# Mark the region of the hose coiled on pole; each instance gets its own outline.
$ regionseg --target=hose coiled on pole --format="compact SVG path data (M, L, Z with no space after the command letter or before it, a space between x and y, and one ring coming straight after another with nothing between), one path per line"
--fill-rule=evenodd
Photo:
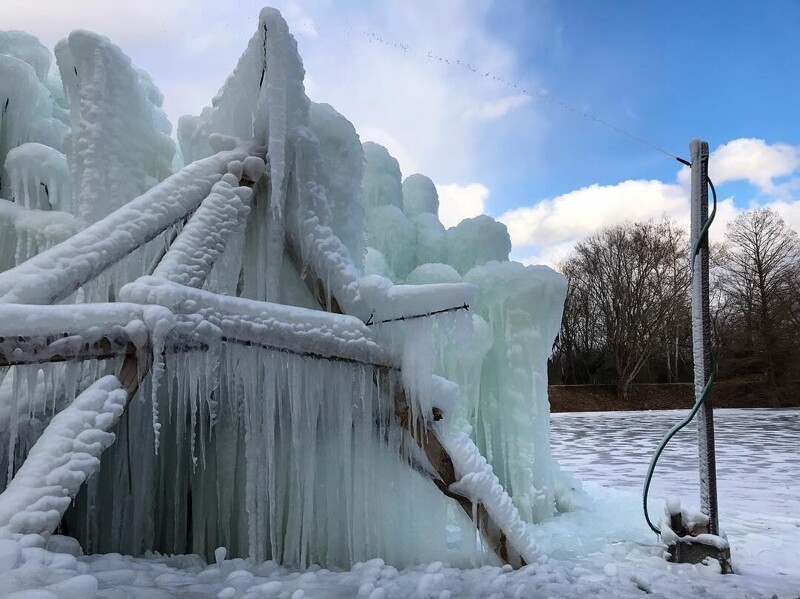
M647 504L650 487L655 469L659 459L666 446L673 437L690 423L704 403L716 379L716 357L712 351L711 356L711 373L703 390L686 418L674 426L670 430L661 441L649 465L643 489L643 510L646 521L651 530L660 536L661 532L652 522L650 518ZM717 206L717 195L713 183L708 178L708 184L712 192L713 200L713 208L711 213L703 226L697 239L692 249L691 256L692 264L699 253L704 241L707 237L709 229L715 217Z

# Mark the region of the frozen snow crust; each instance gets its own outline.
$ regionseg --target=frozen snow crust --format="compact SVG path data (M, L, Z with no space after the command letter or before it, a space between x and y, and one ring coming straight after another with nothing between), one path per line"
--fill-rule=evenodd
M796 442L800 420L799 410L719 410L718 457L732 466L746 464L746 468L721 468L719 483L725 498L722 517L731 542L736 575L721 576L716 562L705 565L673 564L662 559L663 548L641 518L629 517L640 510L640 486L657 433L676 419L677 412L624 413L554 414L553 452L586 481L587 502L582 507L533 528L548 558L516 571L494 565L460 569L437 560L403 568L394 567L382 559L367 560L342 570L312 566L306 570L235 558L223 549L206 562L197 556L172 556L153 554L135 558L115 553L83 556L72 538L52 536L46 550L11 541L0 541L0 577L3 595L20 592L27 596L95 597L271 597L290 596L320 599L361 597L408 598L571 597L645 597L737 599L771 598L796 599L800 581L795 548L800 539L798 482L793 476L797 465ZM696 446L696 440L688 435L679 442L680 447L663 465L658 495L687 482L693 486L685 496L696 494L699 482L691 482L685 458ZM776 489L775 480L785 481L785 488ZM654 511L660 510L664 502L653 502ZM607 450L601 453L592 450L602 445Z
M431 434L446 452L456 479L445 491L482 505L506 550L531 564L542 558L525 523L543 521L571 502L575 494L552 460L547 445L546 359L560 319L565 282L550 270L507 262L510 245L504 226L485 215L446 230L437 217L438 199L434 182L419 173L403 180L397 161L381 146L360 140L353 126L330 106L310 103L303 88L304 70L293 38L278 11L263 9L256 32L231 76L201 116L181 118L177 132L186 166L170 175L174 151L158 88L109 39L85 31L74 32L55 49L64 96L51 83L55 73L31 39L0 34L0 64L32 103L32 112L13 113L0 147L10 187L0 187L0 229L10 232L0 243L0 313L10 317L0 334L25 338L25 352L0 344L9 369L0 386L0 420L10 423L0 456L12 482L0 499L17 505L41 494L23 528L45 538L59 522L88 551L196 553L210 560L223 545L230 555L297 565L349 566L378 556L397 566L441 559L466 566L496 559L475 538L474 524L429 480L437 476L418 440ZM49 438L72 436L81 476L54 475L44 491L19 465ZM115 411L100 405L94 381L114 370L127 389L107 387L109 395L132 394L115 445L109 429L119 416L90 419L86 393L100 415ZM44 358L95 351L85 362L40 363ZM136 384L119 373L134 356ZM78 443L93 435L100 440L89 449ZM360 594L382 593L372 582Z

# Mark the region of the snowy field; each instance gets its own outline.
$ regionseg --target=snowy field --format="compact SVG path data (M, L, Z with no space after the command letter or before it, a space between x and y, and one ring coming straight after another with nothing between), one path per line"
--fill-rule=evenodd
M349 573L313 568L303 572L288 571L270 562L256 565L240 560L221 560L221 564L206 565L198 558L189 556L136 559L114 555L81 557L23 548L10 541L0 541L0 590L7 595L18 589L20 597L283 597L287 598L402 597L442 598L473 597L726 597L800 597L800 451L800 410L718 410L717 433L721 526L729 536L736 576L720 576L715 566L671 565L660 558L661 549L643 521L639 493L651 453L661 436L683 412L553 414L551 440L553 453L565 469L582 479L589 498L584 507L531 529L539 545L550 558L516 572L503 568L456 569L437 563L399 571L376 560L355 566ZM693 433L681 433L668 449L655 475L652 511L659 514L665 494L680 494L686 507L698 504L696 445Z

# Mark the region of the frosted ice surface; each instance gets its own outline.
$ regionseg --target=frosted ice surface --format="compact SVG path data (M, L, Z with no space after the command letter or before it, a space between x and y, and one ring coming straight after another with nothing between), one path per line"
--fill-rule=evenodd
M332 215L332 230L345 243L354 262L358 268L362 268L364 263L364 211L361 201L361 182L364 170L364 152L358 135L353 125L343 116L328 104L311 103L310 118L310 127L319 140L323 166L327 179L326 189Z
M362 184L363 203L367 209L390 205L402 210L403 206L402 176L397 160L391 156L387 149L380 145L373 142L364 142L363 147L366 162Z
M195 287L201 287L213 265L223 253L228 241L244 226L245 219L249 213L253 192L249 187L235 187L223 178L213 186L209 195L204 199L191 219L173 243L153 273L154 277L162 277L174 282ZM239 178L234 177L236 186ZM243 163L236 161L241 168Z
M321 356L337 356L375 363L387 363L385 352L375 343L369 330L359 319L349 316L308 309L215 294L199 289L192 289L153 277L143 277L125 286L120 292L121 300L160 305L177 314L199 314L208 322L220 328L222 334L241 341L249 341L300 352L309 352Z
M42 83L46 83L52 60L52 56L49 50L34 36L22 31L0 31L0 55L6 55L16 57L32 66L38 78Z
M361 297L367 305L371 307L373 319L377 321L417 315L423 315L465 305L470 306L474 304L479 289L474 285L467 283L445 283L425 285L393 285L391 281L379 276L373 275L364 277L357 282Z
M48 90L39 79L33 66L18 58L0 53L0 196L11 200L11 188L4 167L8 151L26 142L37 142L61 149L61 141L66 128L62 122L54 116L54 103Z
M76 335L81 339L70 339L66 337L52 342L57 345L65 346L71 342L91 343L110 333L114 327L128 327L134 322L154 321L160 319L172 320L170 312L162 307L115 302L104 304L54 305L36 306L4 303L0 304L0 337L9 337L15 335L25 337ZM146 340L146 331L144 339L135 334L135 330L130 328L126 331L134 341L139 337L141 346Z
M160 108L147 98L158 98L151 80L147 78L143 87L140 75L126 55L106 37L84 31L73 31L68 38L58 43L55 50L58 65L69 102L71 131L65 143L73 182L75 213L88 223L93 223L147 190L170 174L175 147L169 136L169 127Z
M0 199L0 272L8 269L67 239L82 228L82 223L71 214L65 212L49 210L28 210L15 203Z
M367 246L364 259L364 274L368 276L371 275L377 275L391 280L395 280L396 276L389 265L382 253L376 249Z
M415 261L417 265L422 265L430 263L439 263L446 262L447 258L446 232L445 228L434 213L428 212L422 212L411 218L417 233Z
M397 205L384 205L375 207L367 207L366 211L367 229L367 245L380 251L385 258L392 272L402 279L416 266L416 254L417 234L414 226Z
M172 125L163 109L163 95L148 72L136 67L136 71L139 77L139 82L146 98L150 105L154 128L159 132L170 136L172 132Z
M0 302L45 304L64 297L120 259L195 209L209 193L214 183L221 179L229 163L235 160L242 160L250 154L249 146L243 146L231 152L222 153L197 162L167 179L138 197L128 198L123 206L59 245L33 257L13 270L0 273Z
M263 159L258 156L248 156L242 164L243 172L247 178L254 182L258 182L264 174L266 170L266 166ZM229 173L230 169L230 163L229 166Z
M209 134L206 129L206 125L209 120L212 111L212 107L205 107L200 116L188 115L181 116L178 120L177 129L177 136L184 165L187 165L197 160L210 156L213 152L208 142L208 138Z
M71 178L67 163L66 156L54 148L38 143L32 142L17 146L8 152L5 165L11 188L11 199L16 203L28 209L70 211L72 202L72 191Z
M421 213L431 213L438 216L438 210L439 206L438 193L432 180L428 177L421 174L413 174L405 178L402 184L403 204L403 209L407 216L411 218Z
M36 37L21 31L0 31L0 55L5 55L16 58L32 66L39 80L49 92L51 99L48 111L41 115L47 118L51 117L60 122L54 136L50 135L36 140L61 148L61 137L66 131L68 124L67 106L62 84L51 53Z
M492 465L495 473L513 498L526 521L539 521L552 515L556 507L560 474L549 454L549 410L546 369L547 360L560 325L567 284L563 276L545 266L527 266L514 262L493 262L471 269L463 279L478 286L480 291L475 310L492 328L494 342L484 362L484 375L481 380L478 418L480 423L475 432L477 445Z
M412 271L406 279L406 283L410 285L415 285L441 283L459 283L463 280L461 275L451 266L447 264L435 263L423 263Z
M487 215L481 215L470 219L465 219L455 227L448 229L446 237L447 257L447 262L463 274L473 267L484 264L492 260L501 261L507 261L511 250L511 242L506 226Z

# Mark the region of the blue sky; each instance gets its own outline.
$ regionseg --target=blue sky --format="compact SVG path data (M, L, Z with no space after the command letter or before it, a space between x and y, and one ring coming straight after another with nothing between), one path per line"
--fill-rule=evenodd
M755 137L773 141L800 142L800 80L793 75L800 65L800 3L787 1L763 2L597 2L585 0L566 3L546 3L551 40L544 44L526 44L526 32L534 30L543 3L518 3L517 19L509 19L508 1L496 4L488 23L498 36L512 24L513 43L520 56L520 73L529 69L539 73L546 88L569 103L588 110L685 157L691 136L701 136L715 147L736 138ZM545 110L553 131L545 169L526 179L522 168L516 190L529 189L544 197L596 182L609 184L629 177L670 177L676 167L657 153L584 120L552 108ZM524 200L511 188L501 195L504 208Z
M692 136L707 138L714 152L710 169L721 194L720 226L749 206L770 204L800 230L800 77L800 3L791 0L674 2L463 0L404 0L373 2L349 0L275 0L295 33L307 70L306 90L312 99L331 103L354 123L363 139L383 143L399 159L404 175L422 171L436 182L442 198L441 216L446 225L484 211L507 223L515 248L512 256L527 262L556 263L576 241L600 227L629 218L688 218L685 171L665 156L539 98L524 95L518 90L543 91L577 109L587 111L685 157ZM29 30L50 47L75 27L104 32L153 77L165 95L165 108L174 123L181 114L198 113L219 88L252 34L262 1L140 0L136 4L102 0L2 0L0 27ZM473 65L480 73L431 58L429 54ZM721 238L722 225L711 236Z

